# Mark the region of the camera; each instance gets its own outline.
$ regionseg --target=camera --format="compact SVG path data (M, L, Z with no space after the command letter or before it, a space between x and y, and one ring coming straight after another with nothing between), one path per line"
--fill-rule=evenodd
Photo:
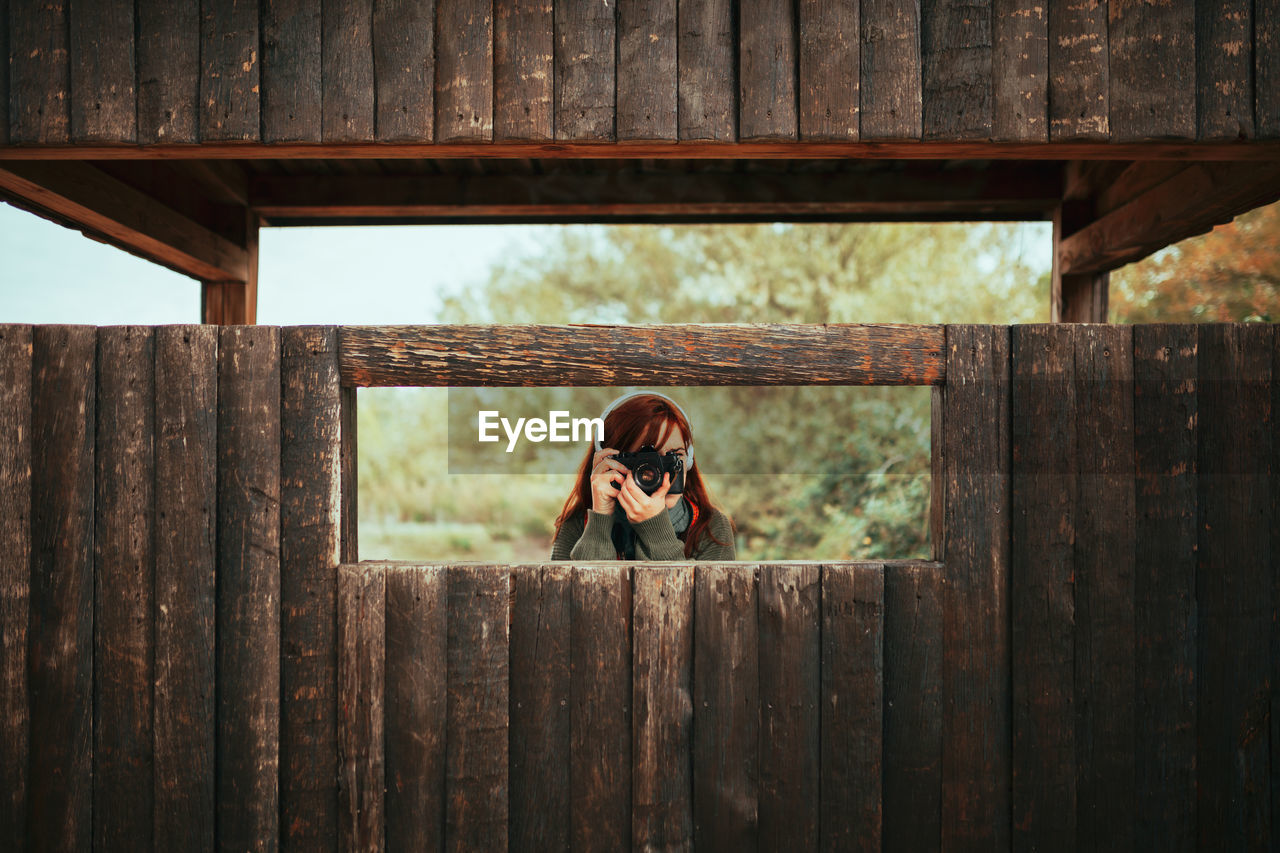
M679 450L673 450L663 454L657 452L653 445L644 445L639 451L618 453L613 458L629 469L634 480L644 493L652 495L662 487L664 473L671 473L671 484L668 494L676 495L683 493L685 466Z

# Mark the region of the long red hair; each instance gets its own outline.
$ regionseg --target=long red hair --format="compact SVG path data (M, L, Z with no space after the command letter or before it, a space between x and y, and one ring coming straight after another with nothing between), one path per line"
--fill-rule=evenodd
M673 427L679 429L687 448L693 441L690 425L678 408L659 395L640 394L626 400L611 411L605 420L603 446L632 452L647 444L659 448L667 440ZM700 474L700 466L696 464L686 471L683 496L698 509L685 537L684 555L690 557L696 544L704 534L719 544L727 546L710 532L709 523L716 507ZM579 469L576 483L555 523L557 535L566 520L585 513L592 505L590 478L595 450L594 445L589 445Z

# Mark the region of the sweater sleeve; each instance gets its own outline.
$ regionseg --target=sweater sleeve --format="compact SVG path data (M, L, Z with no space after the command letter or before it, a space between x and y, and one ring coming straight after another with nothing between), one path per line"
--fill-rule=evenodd
M597 561L617 559L617 553L611 535L613 523L612 516L590 510L585 528L581 535L571 549L569 559L577 561Z
M668 512L662 511L650 518L632 525L637 537L636 559L651 561L675 561L684 560L684 544L678 539Z
M728 516L721 512L716 512L708 523L707 533L714 535L715 539L705 533L695 548L692 558L702 561L731 561L736 560L736 548L734 538L734 529L731 521Z

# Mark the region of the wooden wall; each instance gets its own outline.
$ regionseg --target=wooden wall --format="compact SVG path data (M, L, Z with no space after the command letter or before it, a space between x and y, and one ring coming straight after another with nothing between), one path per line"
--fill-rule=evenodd
M1112 0L1081 5L1020 0L841 0L681 0L423 0L419 1L107 0L92 2L0 0L0 47L11 59L0 71L0 145L358 142L757 141L992 140L1018 142L1265 139L1280 136L1280 14L1274 3Z

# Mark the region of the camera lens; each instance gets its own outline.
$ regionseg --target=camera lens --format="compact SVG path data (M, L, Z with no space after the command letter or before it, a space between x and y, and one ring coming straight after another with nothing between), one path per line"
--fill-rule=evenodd
M658 469L648 464L643 464L633 469L633 475L635 480L642 488L655 487L660 486L662 479L662 474Z

